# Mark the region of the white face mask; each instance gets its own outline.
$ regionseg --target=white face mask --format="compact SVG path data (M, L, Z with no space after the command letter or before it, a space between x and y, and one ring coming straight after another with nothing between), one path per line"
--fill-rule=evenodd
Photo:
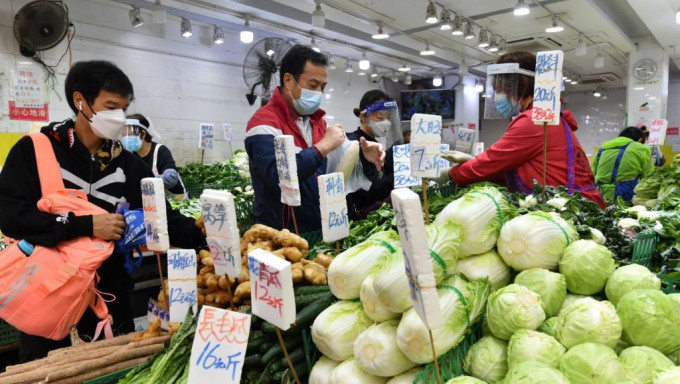
M88 119L93 132L96 136L103 139L116 140L125 126L126 118L125 113L122 109L108 110L104 110L99 112L95 112L90 108L94 112L91 120ZM82 102L80 102L79 107L82 114Z
M373 133L376 138L381 137L385 137L389 131L391 127L391 123L390 120L384 119L386 120L377 121L373 121L369 122L369 126L371 129Z

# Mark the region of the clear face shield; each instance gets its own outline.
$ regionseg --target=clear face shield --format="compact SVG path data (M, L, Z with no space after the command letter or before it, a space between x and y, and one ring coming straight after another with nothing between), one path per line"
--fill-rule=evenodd
M142 144L140 124L139 120L135 119L126 119L125 126L120 135L120 140L124 148L131 152L136 152L141 148Z
M495 64L487 66L487 76L485 92L485 100L484 119L506 119L511 118L517 115L521 112L519 83L520 76L534 76L534 72L519 68L519 63L505 63L503 64Z
M403 143L403 139L398 109L396 101L391 100L389 101L382 101L370 104L366 108L362 113L373 133L377 141L382 144L385 150L394 145Z

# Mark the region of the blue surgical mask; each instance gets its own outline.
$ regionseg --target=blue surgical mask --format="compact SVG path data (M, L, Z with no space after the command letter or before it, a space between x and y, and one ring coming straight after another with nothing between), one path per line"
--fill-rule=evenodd
M319 91L315 91L300 87L296 81L296 85L301 89L301 95L299 99L295 99L293 96L293 103L296 110L301 116L308 116L313 114L320 108L323 94Z
M142 146L142 141L140 137L138 136L124 136L121 141L124 148L131 152L136 152L140 150Z
M519 107L508 100L506 95L501 93L496 93L494 97L495 106L498 112L502 115L507 118L511 118L519 114Z

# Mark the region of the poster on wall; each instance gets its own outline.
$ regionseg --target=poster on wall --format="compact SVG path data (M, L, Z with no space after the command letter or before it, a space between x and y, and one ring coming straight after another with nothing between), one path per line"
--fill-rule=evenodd
M666 133L665 145L673 146L672 147L673 152L680 152L680 127L668 127Z
M13 72L12 80L11 99L9 102L9 118L12 120L41 121L45 122L49 121L48 105L45 101L44 90L44 84L42 78L42 74L39 70L35 70L28 68L20 68Z

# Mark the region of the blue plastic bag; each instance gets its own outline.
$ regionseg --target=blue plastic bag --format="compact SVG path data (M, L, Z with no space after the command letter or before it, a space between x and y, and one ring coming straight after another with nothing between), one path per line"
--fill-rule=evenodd
M132 275L135 269L140 266L143 260L142 254L140 246L146 243L143 209L135 209L135 210L124 209L120 212L124 217L126 224L125 232L122 238L117 241L118 253L125 258L124 267L127 272ZM132 252L137 250L139 257L134 258Z

